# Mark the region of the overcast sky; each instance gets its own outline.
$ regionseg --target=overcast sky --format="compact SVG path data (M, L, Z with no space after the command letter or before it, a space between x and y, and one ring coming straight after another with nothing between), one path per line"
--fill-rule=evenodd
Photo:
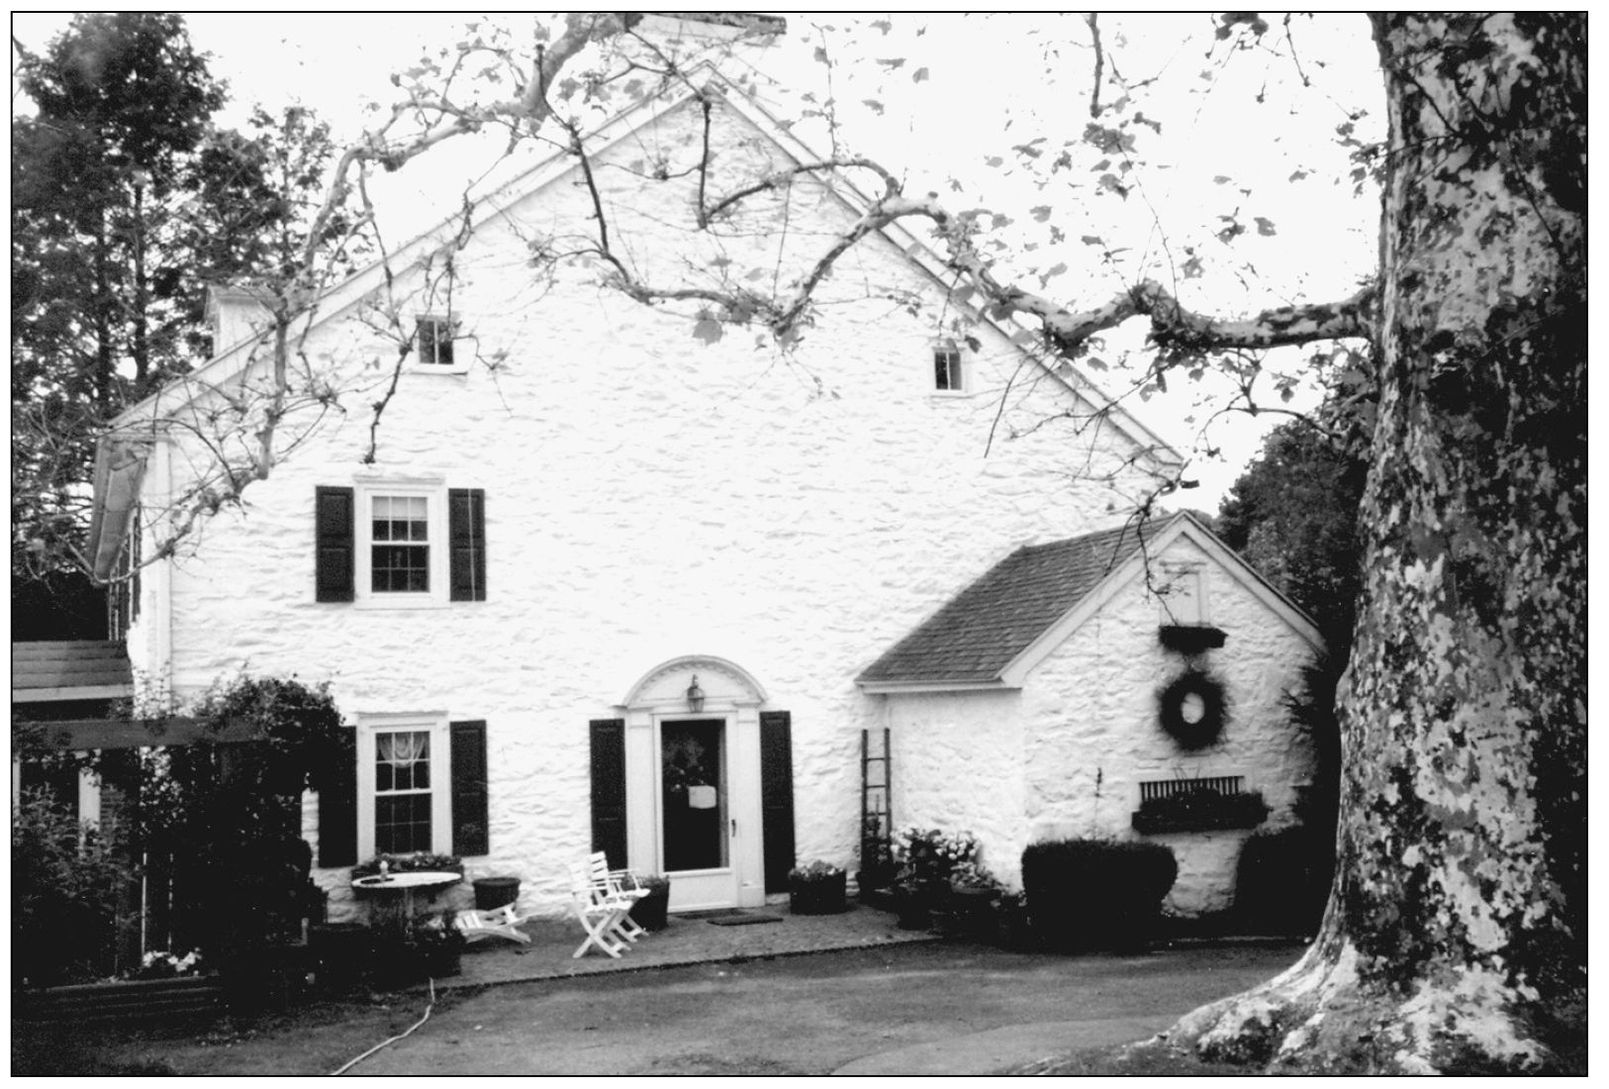
M1098 305L1138 275L1153 275L1164 257L1176 269L1187 245L1209 260L1209 275L1189 284L1193 308L1230 315L1289 302L1334 300L1349 294L1374 268L1378 205L1374 194L1355 195L1334 129L1360 107L1370 113L1358 126L1365 138L1379 133L1380 82L1364 20L1356 16L1292 20L1289 29L1271 16L1270 48L1233 52L1214 42L1209 15L1102 16L1103 64L1144 87L1146 113L1162 130L1146 138L1142 191L1121 199L1034 186L1010 149L1035 137L1076 138L1087 122L1095 53L1082 17L1046 15L980 17L895 15L790 16L787 40L767 54L766 71L791 87L814 84L824 99L826 70L814 57L823 44L836 61L833 89L845 138L857 149L904 173L910 191L938 191L953 208L985 206L1031 224L1030 208L1051 208L1049 220L1071 238L1096 235L1123 252L1115 262L1098 260L1099 248L1073 246L1065 259L1072 272L1050 283L1045 292L1081 307ZM232 91L224 123L240 123L254 102L272 109L295 102L313 107L344 137L361 132L369 103L389 102L390 75L456 38L467 15L217 13L187 15L193 42ZM1217 425L1202 443L1223 447L1228 460L1198 465L1202 487L1180 501L1211 511L1276 418L1237 418ZM1166 396L1132 408L1188 454L1197 443L1198 402L1218 394L1184 383ZM452 152L413 171L403 191L420 195L411 207L428 211L485 166ZM68 16L13 13L13 34L26 47L38 49L66 25ZM1241 236L1228 248L1212 240L1223 215L1234 212L1249 226L1261 215L1274 234ZM1141 346L1136 333L1116 338L1112 355ZM398 220L409 218L408 197L398 196ZM1118 93L1108 80L1102 91L1108 104Z

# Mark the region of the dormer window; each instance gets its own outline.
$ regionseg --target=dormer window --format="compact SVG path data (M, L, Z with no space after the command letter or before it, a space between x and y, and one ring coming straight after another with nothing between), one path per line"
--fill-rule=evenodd
M454 343L455 323L451 318L426 316L418 319L415 348L417 366L449 368L454 367Z
M954 342L944 341L935 346L933 351L935 384L935 391L952 392L961 392L964 388L961 351Z

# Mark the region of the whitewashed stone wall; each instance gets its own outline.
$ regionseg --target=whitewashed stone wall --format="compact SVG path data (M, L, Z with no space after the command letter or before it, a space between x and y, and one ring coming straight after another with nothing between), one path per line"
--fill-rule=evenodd
M1245 789L1260 791L1271 808L1267 829L1291 823L1297 787L1313 775L1313 754L1308 739L1292 730L1281 697L1299 685L1299 669L1313 649L1307 640L1187 540L1179 540L1156 563L1202 561L1209 621L1228 632L1225 647L1205 653L1201 665L1225 685L1231 710L1218 744L1193 754L1180 749L1158 724L1157 693L1185 668L1185 659L1158 644L1159 603L1138 576L1031 672L1021 693L885 696L894 737L896 822L977 832L989 867L1013 884L1020 884L1020 852L1029 842L1074 837L1139 838L1130 825L1143 780L1244 775ZM1148 836L1174 850L1180 873L1165 906L1177 914L1192 915L1231 906L1239 849L1250 830Z
M589 844L587 720L614 716L629 683L660 662L681 654L714 654L739 664L766 687L770 708L792 711L798 856L853 865L858 835L860 729L883 724L879 705L856 690L852 677L965 583L1018 545L1085 533L1123 501L1116 490L1070 476L1116 470L1136 447L1106 426L1093 453L1064 420L1013 440L1012 427L1040 422L1073 403L1056 379L1022 382L1018 352L984 327L970 396L933 394L931 349L940 299L933 285L884 242L856 247L828 286L819 320L792 356L778 355L761 332L731 329L713 346L693 338L691 320L638 305L577 271L544 283L527 265L533 238L589 232L587 197L570 174L482 229L458 259L451 302L463 325L457 351L478 356L467 375L405 373L381 426L375 475L438 473L448 486L485 488L489 600L425 610L314 603L314 486L353 484L369 439L364 395L248 494L249 509L213 519L196 546L172 561L172 684L184 696L240 670L329 682L344 714L435 711L488 721L492 855L467 861L470 875L519 874L524 907L558 913L567 901L565 865ZM651 280L681 275L689 241L662 224L684 221L693 180L642 190L623 169L651 147L680 161L697 149L684 113L604 156L596 171L616 232ZM373 307L339 314L308 340L308 358L381 387L396 347L374 328ZM808 232L796 202L783 247L812 253L847 213L818 191ZM780 237L761 211L737 222L725 246L740 271ZM723 109L718 120L746 137L723 145L723 179L766 166L775 157ZM422 281L409 270L397 302L407 321L444 303L405 295ZM339 910L345 874L319 871ZM927 309L914 316L904 308L908 292L926 292ZM978 754L956 740L954 754L974 766ZM1011 376L1018 376L999 422L1000 400Z

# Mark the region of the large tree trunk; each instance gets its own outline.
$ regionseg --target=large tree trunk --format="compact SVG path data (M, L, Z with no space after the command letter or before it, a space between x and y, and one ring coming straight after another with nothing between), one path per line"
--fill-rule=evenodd
M1382 232L1379 417L1363 514L1366 546L1363 595L1348 677L1339 698L1345 762L1337 880L1320 938L1294 968L1262 988L1190 1014L1169 1037L1209 1057L1287 1066L1421 1072L1584 1065L1584 1056L1558 1053L1585 1021L1585 738L1586 558L1585 15L1376 16L1391 121Z

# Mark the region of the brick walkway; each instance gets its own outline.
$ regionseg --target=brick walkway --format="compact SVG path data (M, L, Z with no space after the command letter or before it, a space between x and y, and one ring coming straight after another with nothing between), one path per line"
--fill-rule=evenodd
M786 903L748 910L752 913L780 916L780 922L724 927L703 919L672 915L666 929L645 935L617 960L591 949L580 959L571 956L585 935L574 919L537 919L521 927L534 939L528 946L497 937L484 938L465 949L460 975L436 980L437 990L645 969L737 959L749 959L937 940L931 932L899 930L894 914L854 904L846 913L818 916L790 914Z

